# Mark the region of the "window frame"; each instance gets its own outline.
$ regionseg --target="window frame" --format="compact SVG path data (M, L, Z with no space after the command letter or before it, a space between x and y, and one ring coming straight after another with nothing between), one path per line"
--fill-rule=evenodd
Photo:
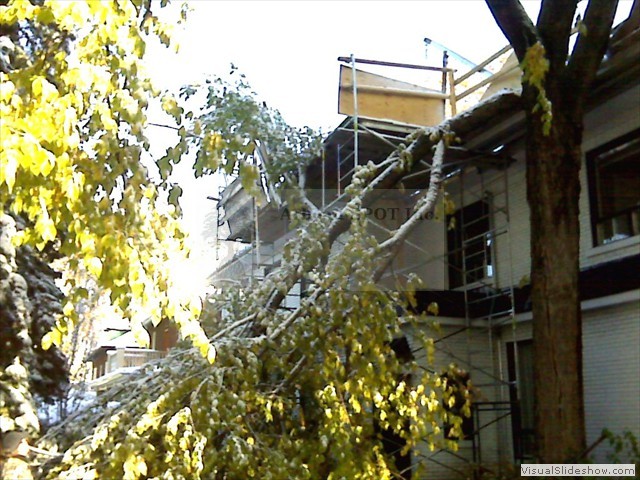
M587 184L589 208L589 217L592 247L600 247L611 244L630 238L637 237L640 235L640 231L634 233L633 224L633 212L634 208L640 210L640 205L629 209L622 210L607 217L601 217L599 213L601 203L598 185L598 164L603 155L625 145L633 141L640 142L640 128L637 128L627 133L590 150L585 155L587 175ZM598 226L604 222L610 220L627 212L631 215L631 222L632 234L628 237L607 241L609 239L604 238L599 242ZM619 153L625 152L622 148Z
M490 194L482 198L457 209L453 214L447 215L446 220L446 236L448 285L451 290L469 287L495 278L495 263L494 259L495 237L493 230L493 215L492 200ZM482 233L476 233L470 238L475 238L471 245L465 245L466 230L480 222L487 224ZM482 258L484 263L481 273L478 266L468 271L464 268L470 263L475 263L470 259L484 251ZM464 218L475 209L479 209L481 213L470 218ZM454 229L449 228L451 219L455 219ZM476 246L483 244L482 248L476 251ZM484 239L478 238L484 234Z
M534 458L536 446L535 441L535 425L523 425L525 418L535 418L535 388L533 375L528 379L523 367L524 355L530 355L529 363L533 362L533 339L522 339L520 340L506 342L507 370L509 385L509 397L512 407L512 441L514 460L522 462L530 460ZM530 392L531 397L523 403L522 399L525 392Z

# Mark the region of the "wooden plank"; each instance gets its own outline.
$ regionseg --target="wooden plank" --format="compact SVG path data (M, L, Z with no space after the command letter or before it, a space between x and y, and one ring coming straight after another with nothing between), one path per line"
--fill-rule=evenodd
M469 88L458 96L458 100L459 100L469 95L475 91L490 83L494 82L518 69L520 65L516 65L506 70L503 70L496 74L486 79L474 86Z
M357 90L358 96L361 92L370 93L377 93L383 95L389 95L410 96L444 100L450 98L450 95L437 92L424 92L413 90L406 90L395 88L377 86L367 85L358 85ZM351 91L354 89L352 83L339 86L342 91Z
M450 103L451 111L451 115L454 116L457 114L457 101L454 83L454 77L453 72L448 72L448 80L450 91L449 99Z
M487 59L466 73L455 80L454 84L457 85L459 84L474 74L478 72L492 62L505 53L512 49L511 45L507 45Z
M444 118L444 100L449 97L440 92L419 86L367 72L356 70L357 100L357 110L359 116L381 120L392 120L412 125L431 126L439 124ZM339 113L353 116L355 114L353 88L353 73L350 67L342 65L340 75L339 104L338 109Z

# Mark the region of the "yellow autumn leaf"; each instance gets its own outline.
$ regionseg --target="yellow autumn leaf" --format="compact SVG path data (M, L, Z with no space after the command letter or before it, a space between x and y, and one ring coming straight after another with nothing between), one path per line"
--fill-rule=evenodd
M131 454L124 463L123 467L124 473L123 480L137 480L142 476L146 476L147 472L147 466L144 458L135 454Z
M3 152L4 154L0 156L0 183L6 183L9 193L12 193L15 184L18 162L15 156L14 152L9 151L7 152Z
M41 346L43 350L48 350L53 345L60 345L62 339L62 335L60 331L56 326L51 331L46 333L43 337L41 341Z
M210 345L206 356L207 360L210 364L214 364L217 356L217 352L214 346Z
M183 112L182 108L178 106L177 101L171 96L167 95L162 98L162 106L163 110L174 118L179 123L181 116Z
M102 272L103 267L102 262L98 257L92 257L85 261L88 271L97 278L99 278Z
M35 225L35 230L40 236L43 242L47 242L52 241L56 238L57 231L53 221L51 219L48 214L40 215Z
M74 312L75 308L73 302L69 301L67 301L63 307L63 315L67 316L67 317L72 315Z
M47 332L43 337L41 341L41 345L42 349L46 351L47 350L51 347L53 343L52 336L51 332Z

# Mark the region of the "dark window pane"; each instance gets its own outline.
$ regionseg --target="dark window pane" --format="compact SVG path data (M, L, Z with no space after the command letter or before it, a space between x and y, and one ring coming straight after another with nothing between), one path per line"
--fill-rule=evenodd
M640 129L587 154L590 179L590 194L592 223L596 245L602 244L640 234L638 222L640 210Z
M451 225L453 219L453 228L449 228L447 233L449 285L451 289L479 281L490 275L491 269L491 237L489 233L490 229L490 211L489 204L484 201L478 201L459 210L447 218L447 225Z
M533 344L531 339L515 342L507 342L508 377L510 384L510 400L512 404L512 426L514 453L515 459L521 461L533 458L535 449L534 396L533 358Z

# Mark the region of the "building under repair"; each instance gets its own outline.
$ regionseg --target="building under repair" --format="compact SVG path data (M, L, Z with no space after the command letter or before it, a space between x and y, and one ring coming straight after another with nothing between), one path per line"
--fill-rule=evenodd
M427 218L413 231L381 282L391 287L408 274L418 275L427 289L417 292L418 310L436 301L441 331L435 342L437 364L455 364L467 372L478 392L458 450L412 451L404 475L411 476L411 465L425 463L432 478L464 478L470 464L520 463L531 459L534 447L534 418L531 311L529 281L530 261L529 228L524 155L524 115L519 104L520 70L508 47L461 75L448 66L433 67L366 60L350 57L340 58L339 111L348 116L324 141L322 153L306 170L306 188L317 207L328 212L345 202L345 190L357 166L384 160L417 129L447 123L462 141L448 150L444 161L446 197L456 209L442 219ZM597 441L604 427L618 434L625 429L640 434L640 192L640 30L637 25L626 37L615 36L590 94L585 123L582 172L580 293L583 317L584 392L588 445ZM211 275L212 284L224 290L229 280L259 281L279 265L283 245L290 237L289 220L279 199L265 186L262 201L255 201L235 179L221 193L219 223L227 225L229 233L224 239L246 243L246 247ZM424 159L402 181L402 186L385 192L369 207L369 226L381 241L403 222L403 212L412 207L412 193L426 188L432 163ZM431 86L419 86L366 70L372 68L424 70L435 76ZM299 283L288 293L284 307L297 307L305 286ZM412 344L408 326L405 345L416 358L425 354ZM269 161L265 148L257 150L258 163ZM604 446L593 451L596 459L605 462Z

